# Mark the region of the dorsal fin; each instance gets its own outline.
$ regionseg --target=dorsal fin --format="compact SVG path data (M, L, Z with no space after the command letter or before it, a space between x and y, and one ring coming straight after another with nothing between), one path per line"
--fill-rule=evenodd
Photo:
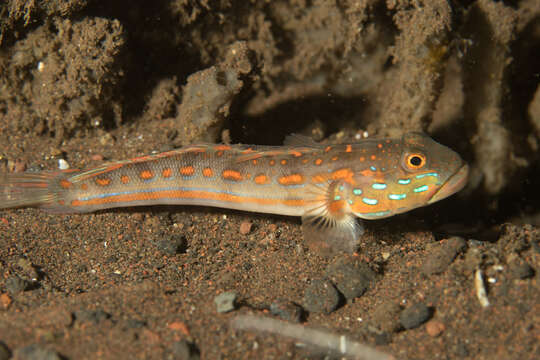
M303 147L314 147L318 148L322 147L322 145L314 141L311 137L299 134L298 134L292 133L294 134L287 135L284 140L284 145L286 146Z

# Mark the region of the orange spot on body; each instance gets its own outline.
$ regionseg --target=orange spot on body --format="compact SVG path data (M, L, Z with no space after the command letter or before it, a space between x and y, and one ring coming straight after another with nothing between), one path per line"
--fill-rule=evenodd
M120 179L123 184L127 184L129 181L129 177L126 175L122 175Z
M338 160L338 156L334 156L330 159L333 161L337 161Z
M222 174L223 178L228 180L237 181L241 181L243 178L240 172L233 170L224 170Z
M292 175L283 176L278 179L278 182L282 185L298 185L303 183L304 181L304 177L300 174L290 174Z
M281 159L281 164L284 165L288 164L287 163L287 160L283 159L282 161Z
M315 164L317 165L321 165L323 162L324 161L320 158L319 158L315 160Z
M328 152L333 148L331 146L327 146L324 151L327 152Z
M383 146L382 143L378 143L377 146L380 150Z
M95 181L97 185L102 186L106 186L110 184L111 183L111 179L109 178L95 178L97 179Z
M203 169L203 176L208 177L212 177L213 175L213 171L212 169L207 167Z
M181 167L179 171L181 175L186 176L191 176L194 174L195 170L193 166L183 166L185 167Z
M74 185L69 181L65 179L61 179L63 180L60 180L60 186L64 189L68 189L72 187L70 186Z
M253 159L252 162L253 165L257 165L258 161L259 160Z
M65 201L63 200L58 200L58 204L62 206L65 205Z
M216 155L217 157L221 157L223 155L223 151L217 151Z
M258 175L254 178L256 184L262 185L266 184L270 181L268 177L266 175L262 174Z
M376 155L371 155L370 158L372 160L376 160Z
M363 156L362 155L359 159L360 162L364 162L365 161L365 157Z
M82 183L84 184L81 184L81 189L84 190L88 190L88 185L86 183Z
M163 168L162 175L164 178L168 178L172 176L172 169L170 168L165 168L164 170Z
M146 180L148 180L154 177L154 173L152 171L148 170L142 170L139 175L141 179Z
M353 182L352 178L354 174L351 169L347 168L343 168L345 169L340 169L332 173L331 176L333 180L343 180L347 182L352 183Z
M346 144L346 152L348 153L352 152L352 147L349 143L347 146Z
M274 161L273 159L269 161L269 165L273 166L274 164L275 166L276 161L275 163L275 159Z

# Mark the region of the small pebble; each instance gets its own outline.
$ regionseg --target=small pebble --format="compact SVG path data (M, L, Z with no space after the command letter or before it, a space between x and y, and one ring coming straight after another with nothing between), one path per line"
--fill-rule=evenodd
M419 326L428 320L430 316L430 310L425 304L421 303L417 303L403 310L400 315L399 319L402 326L406 329L411 329L415 328Z
M343 256L339 258L326 269L326 274L329 278L336 286L339 291L344 295L348 301L363 295L375 278L375 274L368 265L357 257L352 256L348 257Z
M172 235L167 238L162 239L157 242L157 246L158 250L159 250L165 254L170 255L174 255L186 252L187 246L187 241L184 235Z
M235 301L237 297L237 296L236 292L232 291L228 291L230 292L225 292L219 295L214 298L214 303L216 304L217 312L220 313L224 313L229 312L235 309Z
M443 333L445 330L445 326L442 322L435 320L433 320L426 323L426 331L430 337L436 337Z
M302 317L303 310L302 307L292 302L284 300L277 300L270 305L270 310L271 314L279 317L284 320L292 322L300 322Z
M12 302L12 300L10 296L6 293L2 293L1 295L0 293L0 309L5 310L7 310L11 304Z
M514 279L526 279L534 276L535 273L533 268L528 264L525 262L518 262L520 263L515 263L511 265L509 271L511 275Z
M90 157L92 161L102 161L104 160L104 156L100 154L95 154Z
M60 355L56 351L48 349L38 344L34 344L16 349L13 354L15 359L20 360L61 360Z
M370 323L375 327L379 329L384 332L390 333L397 332L400 328L399 315L401 311L401 307L397 303L390 301L386 301L376 307L370 316Z
M250 233L252 229L253 224L252 223L248 221L245 221L241 223L240 228L239 230L242 235L246 235Z
M10 359L11 355L11 351L9 349L6 344L1 341L0 342L0 360L6 360Z
M6 281L5 285L7 290L12 294L14 294L22 292L28 289L29 285L29 282L17 276L10 276Z
M199 352L195 345L183 339L182 340L174 342L171 347L171 351L172 359L177 360L196 360L200 358Z
M466 247L466 243L464 239L460 237L453 237L436 244L432 244L428 251L425 262L422 266L422 272L426 275L430 275L443 273L449 266L460 252Z
M70 166L68 162L66 160L62 159L58 159L58 168L61 170L66 170L70 168Z
M340 294L330 281L317 279L312 281L312 282L307 288L305 292L303 302L304 302L304 306L309 312L330 314L332 312L338 307L340 300Z

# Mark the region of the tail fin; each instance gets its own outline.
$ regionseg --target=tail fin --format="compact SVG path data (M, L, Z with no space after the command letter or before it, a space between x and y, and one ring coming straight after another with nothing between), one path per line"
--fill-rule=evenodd
M11 208L32 206L37 207L50 207L57 201L57 195L56 186L53 186L54 182L62 172L43 172L40 173L6 174L0 172L0 209L5 208Z

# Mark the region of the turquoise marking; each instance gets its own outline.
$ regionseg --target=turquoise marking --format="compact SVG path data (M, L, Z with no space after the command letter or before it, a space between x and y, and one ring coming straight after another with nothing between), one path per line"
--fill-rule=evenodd
M370 166L370 168L372 171L376 171L377 170L376 167L372 166Z
M378 204L378 200L369 198L365 198L365 197L361 200L366 204L370 205L374 205Z
M341 196L340 195L336 195L334 198L335 201L337 201L341 200Z
M342 185L339 186L339 191L344 191L344 186Z
M412 190L416 193L423 192L428 190L428 186L427 185L423 185L423 186L418 187Z
M355 213L355 215L359 217L370 218L377 218L386 216L390 214L391 212L388 210L384 211L382 211L366 213Z
M425 177L431 176L434 177L438 177L438 174L434 172L431 173L419 174L415 176L417 179L421 179Z
M378 190L383 190L387 188L387 185L383 183L374 183L373 185L372 183L372 188Z
M353 202L350 198L347 202L351 205L353 204Z
M411 180L412 179L398 179L398 183L402 185L405 185L410 184Z
M361 195L363 193L361 189L353 189L353 194L356 195Z
M404 193L400 194L389 194L388 197L389 199L394 200L402 200L406 198L406 194Z

